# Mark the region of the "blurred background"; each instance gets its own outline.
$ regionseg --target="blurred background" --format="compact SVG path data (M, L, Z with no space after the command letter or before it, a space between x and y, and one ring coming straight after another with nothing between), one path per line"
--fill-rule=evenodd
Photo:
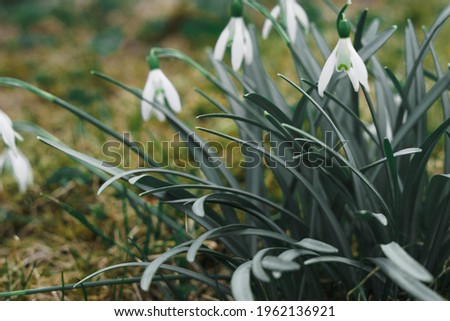
M150 48L156 46L180 49L201 64L209 68L208 58L205 48L211 48L228 20L229 0L0 0L0 76L18 78L45 90L77 106L98 118L119 132L131 132L133 139L153 137L158 140L171 135L170 129L154 120L144 123L140 115L140 102L127 93L90 74L91 69L100 71L128 85L143 88L148 71L145 58ZM25 141L18 146L29 158L34 169L35 185L26 193L20 194L10 174L2 174L3 188L0 192L0 292L48 286L74 282L102 267L127 261L126 255L115 247L106 244L64 210L62 204L72 207L97 226L104 226L104 233L126 245L131 235L139 233L139 226L123 231L123 203L107 194L96 197L99 182L66 156L38 142L33 135L23 133ZM101 145L109 138L67 112L25 91L1 87L0 92L0 106L12 119L34 122L73 148L101 158ZM382 31L395 23L399 30L378 55L381 61L401 75L403 66L397 62L403 55L403 31L409 17L422 37L421 26L429 27L439 12L448 4L446 0L410 0L354 0L347 14L355 24L362 9L369 8L369 20L379 18ZM198 125L195 115L215 110L193 90L194 85L206 91L213 88L198 73L177 60L162 60L161 67L182 94L183 110L181 117L189 124ZM273 32L268 41L259 40L269 74L275 78L278 71L289 76L295 75L289 60L275 58L288 52L282 43ZM323 31L331 47L336 43L335 15L323 1L299 1L308 13L311 20ZM89 290L89 299L141 299L142 295L135 284L118 290L112 287L103 287ZM156 254L173 245L171 235L152 239ZM441 35L436 46L441 58L449 59L450 45ZM62 299L60 291L12 299L39 299L58 300ZM263 20L257 13L247 8L247 15L260 31ZM187 288L191 299L208 297L200 289ZM83 291L73 291L65 294L65 299L85 299ZM132 227L140 222L130 215L128 224ZM276 1L260 1L271 9ZM123 276L140 276L138 269L135 274L128 272ZM449 23L441 33L449 35ZM334 1L338 7L345 1Z

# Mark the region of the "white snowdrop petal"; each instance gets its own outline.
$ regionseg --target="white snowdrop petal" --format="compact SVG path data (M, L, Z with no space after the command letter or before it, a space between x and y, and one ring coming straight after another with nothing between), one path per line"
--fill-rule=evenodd
M328 84L333 74L335 68L336 62L337 45L336 47L330 55L326 61L319 78L318 87L318 91L319 95L323 97L324 91Z
M161 78L162 88L164 92L166 98L171 109L176 112L180 112L181 110L181 101L177 91L171 82L165 75L165 74L161 72Z
M296 40L297 27L297 23L296 19L295 12L292 5L293 3L288 1L286 4L286 18L287 28L288 34L292 42Z
M272 21L270 19L266 19L264 25L263 24L262 35L263 39L267 39L273 25ZM281 10L279 5L276 5L272 10L270 14L274 19L278 19Z
M144 101L142 101L141 104L141 115L144 121L148 121L150 119L153 108L148 102Z
M359 89L359 83L356 73L355 75L355 70L352 68L350 68L347 72L348 75L350 79L353 86L355 92L357 92Z
M154 73L154 71L150 71L145 85L142 93L141 108L141 112L142 118L146 121L150 119L150 115L153 109L153 108L149 102L153 102L155 94L154 79L157 74Z
M239 18L235 18L235 26L233 38L231 57L233 70L237 71L240 67L244 57L244 22L242 17L237 17Z
M166 102L165 99L165 95L163 91L162 90L158 90L158 91L155 95L154 102L160 106L165 106ZM162 122L166 119L164 113L155 108L152 109L152 114L155 114L158 121Z
M214 49L214 54L213 52L214 59L218 60L222 60L224 56L228 41L229 41L231 33L231 30L233 26L234 22L233 18L232 18L227 25L220 35Z
M360 83L364 86L367 91L369 91L368 74L367 69L362 59L356 51L352 45L351 49L351 59L353 67L355 71L355 73Z
M20 192L25 192L28 187L33 183L33 179L31 166L27 158L19 151L16 153L12 152L12 150L9 150L9 156L11 163L14 176L19 187Z
M9 147L15 152L17 152L17 150L15 142L15 133L13 129L13 124L11 120L7 114L0 110L0 134L5 144Z
M165 106L166 102L165 99L165 95L163 91L161 90L160 90L156 93L155 98L155 102L160 106ZM156 108L154 108L153 111L159 121L161 122L165 120L165 116L163 112L160 111Z
M309 20L307 15L305 11L299 4L295 2L293 9L298 20L302 26L306 29L309 27Z
M345 38L343 39L339 39L337 46L336 59L336 71L342 71L342 67L345 71L348 71L352 66L350 53L351 53L350 49L352 46L351 42L349 38Z
M166 118L164 114L161 112L155 109L154 108L154 112L158 121L162 122L165 121Z
M251 64L253 60L254 55L253 54L253 44L251 36L249 31L245 26L244 28L244 32L245 50L245 59L247 64Z

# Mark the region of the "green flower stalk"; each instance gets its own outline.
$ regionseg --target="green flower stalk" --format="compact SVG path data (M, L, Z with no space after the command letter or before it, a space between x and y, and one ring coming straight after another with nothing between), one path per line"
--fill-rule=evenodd
M250 35L243 18L243 4L242 0L233 0L231 7L231 18L227 25L219 37L214 50L214 58L217 60L222 60L224 56L227 47L231 45L231 56L232 66L235 71L239 70L244 60L249 65L253 60L253 47Z
M328 84L333 74L334 70L338 72L345 71L349 77L356 93L359 89L361 83L369 92L368 73L365 64L354 48L350 39L350 32L351 30L349 21L345 18L345 12L352 1L348 1L341 10L337 19L337 29L339 37L340 38L335 48L325 63L319 78L318 87L318 94L323 97L324 91Z

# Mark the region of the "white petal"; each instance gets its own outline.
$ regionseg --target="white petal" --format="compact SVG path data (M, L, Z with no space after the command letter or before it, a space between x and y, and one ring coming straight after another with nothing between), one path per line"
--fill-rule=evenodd
M244 56L245 45L244 40L244 22L242 17L237 17L239 18L234 18L236 22L235 21L235 26L233 38L231 57L232 62L232 66L235 71L239 70L243 60Z
M360 83L364 86L367 91L369 91L368 74L366 67L363 60L362 59L356 51L352 45L351 50L351 59L352 63L356 76Z
M294 3L291 1L287 1L286 4L286 19L288 35L293 43L296 39L297 27L297 23L294 9L293 7Z
M302 26L306 29L309 27L309 20L307 15L305 11L299 4L295 2L294 7L295 14L298 20Z
M155 95L155 102L159 104L160 106L164 106L165 104L165 96L163 92L161 91ZM163 113L155 108L154 107L153 112L161 123L162 122L165 120L165 116L164 113Z
M215 60L222 60L226 50L227 44L230 38L231 31L232 25L234 22L233 18L231 18L227 25L220 35L216 44L215 47L213 55Z
M155 92L154 80L155 76L154 70L153 70L149 72L146 84L145 85L142 93L141 108L141 112L142 118L146 121L150 119L150 115L153 108L149 102L151 102L154 100Z
M163 122L164 122L166 118L164 114L161 112L155 109L154 108L154 112L158 121Z
M351 48L353 48L350 38L340 38L337 45L336 60L336 71L340 71L339 72L343 70L348 71L351 67L352 69L351 52Z
M144 121L148 121L150 119L151 113L153 109L153 107L148 102L144 101L142 101L141 104L141 114Z
M10 159L12 166L13 173L15 177L17 184L18 182L20 192L25 192L28 186L30 186L33 182L33 178L31 166L27 158L18 150L15 154L11 149L8 155Z
M348 75L351 81L355 92L357 92L359 89L359 83L356 73L355 75L355 70L352 68L350 68L347 72Z
M251 36L249 31L244 25L244 34L245 48L244 57L245 55L245 60L247 64L251 64L253 60L253 44Z
M319 78L318 87L318 91L319 95L323 97L323 95L324 91L328 84L333 74L335 67L336 61L337 45L326 61Z
M263 39L267 39L268 36L271 30L272 26L273 25L271 20L270 19L266 19L264 25L263 24L262 35ZM275 19L277 19L279 15L281 10L279 5L276 5L272 10L270 14Z
M15 142L15 133L13 129L13 124L11 120L7 114L0 110L0 134L5 144L9 147L15 152L17 152L17 150Z
M177 91L171 82L165 75L165 74L161 72L161 78L162 88L164 92L166 98L171 109L176 112L180 112L181 110L181 103L180 98L177 92Z

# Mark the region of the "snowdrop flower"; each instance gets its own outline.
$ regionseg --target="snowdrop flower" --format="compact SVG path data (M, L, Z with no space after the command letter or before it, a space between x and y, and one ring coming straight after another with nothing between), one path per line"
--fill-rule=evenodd
M0 173L6 165L9 164L11 165L13 175L19 187L21 193L25 192L29 186L33 185L33 178L32 169L30 163L26 157L18 149L14 151L9 147L0 157Z
M243 18L243 5L242 0L233 0L231 8L231 18L227 25L220 35L214 49L214 59L218 60L222 60L227 46L231 45L231 60L233 69L236 71L240 68L244 59L247 64L250 64L253 60L253 49L252 40Z
M22 138L18 133L14 131L12 121L7 114L0 110L0 135L2 138L5 144L15 152L17 152L16 144L15 143L15 139L17 138L22 141Z
M281 4L277 5L272 9L271 14L274 19L278 19L278 18L283 10L283 15L282 15L285 19L288 34L291 41L295 41L299 22L306 30L309 26L309 20L305 11L297 2L296 0L281 0ZM263 39L267 38L271 30L272 26L272 21L267 18L263 26L262 35Z
M318 94L323 97L324 91L330 80L335 69L337 72L345 71L349 77L355 91L359 91L360 84L364 86L367 91L369 91L368 74L365 64L354 48L350 39L350 24L345 17L344 12L351 3L351 1L347 1L347 2L340 12L337 19L337 29L340 38L335 48L325 63L318 82Z
M145 121L149 120L153 112L159 121L165 121L165 115L161 112L155 109L151 104L151 103L155 102L162 106L167 105L175 112L181 112L181 103L180 98L174 86L161 70L159 64L159 60L153 52L151 52L147 59L150 69L147 80L142 93L141 110L142 116Z

